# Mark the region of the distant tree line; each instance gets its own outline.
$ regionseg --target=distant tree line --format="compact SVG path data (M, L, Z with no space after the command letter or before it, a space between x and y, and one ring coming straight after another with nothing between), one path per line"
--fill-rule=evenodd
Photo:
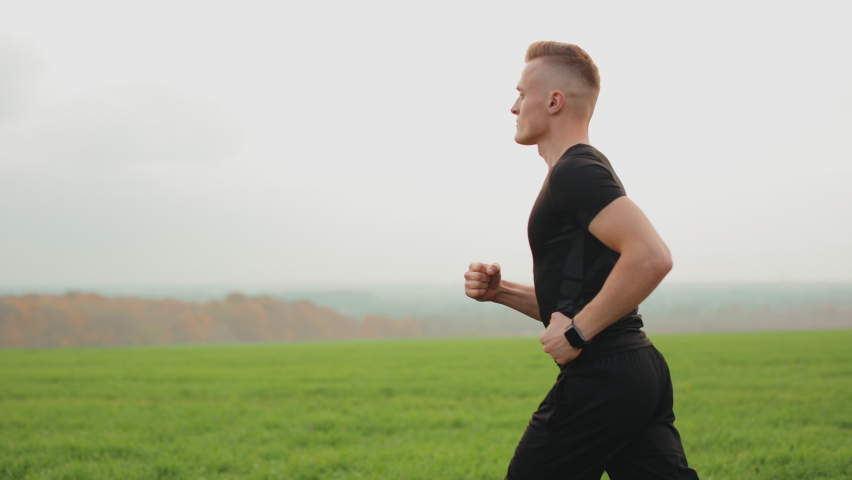
M262 295L249 297L238 293L227 295L224 300L202 301L122 297L85 293L70 293L63 295L0 295L0 347L44 347L283 341L333 339L540 335L542 324L504 306L471 301L457 288L420 288L414 297L406 290L383 289L382 294L336 292L294 293L291 299ZM657 292L640 307L648 333L852 328L852 286L768 287L698 287Z
M306 301L283 301L264 296L250 297L237 293L230 294L224 300L201 303L164 299L114 298L88 293L70 293L63 295L42 295L0 296L0 348L23 347L107 346L122 345L255 342L331 339L403 338L420 336L423 332L420 325L410 318L394 319L369 314L359 320L342 315L331 308L318 306Z

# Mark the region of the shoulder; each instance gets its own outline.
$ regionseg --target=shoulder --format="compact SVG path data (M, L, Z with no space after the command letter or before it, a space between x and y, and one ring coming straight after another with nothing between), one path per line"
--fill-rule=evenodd
M578 153L566 155L559 160L550 171L551 182L559 185L586 184L590 181L594 180L599 181L604 180L615 181L615 177L614 173L605 160L597 155L592 151L583 150Z
M597 213L615 199L626 194L620 182L605 157L595 155L592 147L578 149L569 149L565 156L558 161L551 170L548 188L551 199L558 210L571 214L582 224L587 227Z

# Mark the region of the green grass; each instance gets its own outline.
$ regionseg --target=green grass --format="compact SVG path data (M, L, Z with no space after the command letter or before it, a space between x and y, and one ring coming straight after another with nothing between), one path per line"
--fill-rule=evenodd
M193 347L0 351L0 479L500 479L531 414L554 381L557 370L534 338L388 341ZM675 384L675 413L691 465L697 468L702 479L852 479L852 330L846 331L653 336L653 340L669 361Z

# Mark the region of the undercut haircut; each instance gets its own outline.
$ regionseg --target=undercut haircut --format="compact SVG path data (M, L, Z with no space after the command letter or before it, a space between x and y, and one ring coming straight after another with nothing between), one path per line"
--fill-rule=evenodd
M546 57L555 64L563 67L572 74L583 81L595 91L600 91L600 75L597 67L588 53L576 45L551 41L542 41L533 43L529 46L526 53L525 62L529 62L535 58Z

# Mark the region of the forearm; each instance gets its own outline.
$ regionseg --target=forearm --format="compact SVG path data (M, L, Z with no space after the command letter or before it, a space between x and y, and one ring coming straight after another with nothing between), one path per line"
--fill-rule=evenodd
M536 320L541 321L541 318L535 290L533 286L519 284L503 280L495 297L493 302L507 306Z
M671 269L671 260L666 249L663 253L648 253L637 255L622 254L599 292L574 318L574 323L582 334L588 339L593 337L634 309L649 296Z

